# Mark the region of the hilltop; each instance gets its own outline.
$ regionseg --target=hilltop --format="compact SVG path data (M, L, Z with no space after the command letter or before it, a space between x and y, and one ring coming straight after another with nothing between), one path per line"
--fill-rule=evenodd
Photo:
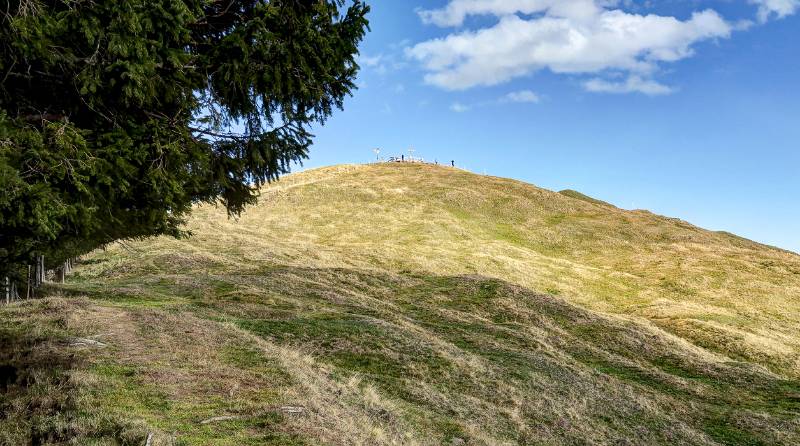
M382 164L365 166L339 166L292 175L262 193L261 204L236 221L227 221L221 211L211 208L200 209L190 227L198 235L188 244L202 251L217 243L216 254L254 262L271 261L292 265L419 271L445 275L475 274L497 278L600 311L644 317L660 327L698 343L723 350L726 354L759 362L779 370L796 373L800 370L800 261L800 256L724 233L710 232L680 220L654 215L645 211L626 211L573 195L559 194L513 180L484 176L437 166L413 164Z
M618 208L575 191L552 192L521 182L420 163L334 166L290 175L262 190L259 204L232 220L221 207L199 206L187 226L193 236L183 240L161 238L115 245L86 257L66 285L53 288L51 297L0 308L1 407L0 444L14 444L34 437L43 444L79 437L79 444L143 444L149 435L153 444L564 444L797 444L800 432L800 256L724 233L707 231L680 220Z

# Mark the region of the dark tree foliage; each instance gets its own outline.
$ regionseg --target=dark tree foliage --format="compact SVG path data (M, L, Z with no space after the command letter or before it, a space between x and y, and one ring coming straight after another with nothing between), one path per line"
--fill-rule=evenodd
M195 202L218 202L235 215L257 200L257 187L287 172L292 163L305 158L312 140L309 125L323 122L355 88L357 48L368 27L366 18L369 8L362 1L328 0L7 0L0 3L0 275L18 276L16 269L32 262L35 255L45 255L51 265L116 240L162 235L182 236L181 225Z

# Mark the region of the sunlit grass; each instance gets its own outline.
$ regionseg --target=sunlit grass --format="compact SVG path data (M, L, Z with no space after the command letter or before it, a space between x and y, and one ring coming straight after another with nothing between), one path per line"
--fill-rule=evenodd
M337 166L290 176L264 190L261 203L237 220L228 220L223 209L200 207L189 224L194 236L186 240L159 239L108 248L87 258L55 298L0 309L0 332L6 341L0 360L32 376L32 392L13 386L0 399L10 415L0 421L0 445L24 442L31 431L51 431L55 442L71 436L81 444L143 444L149 433L157 445L320 444L620 444L797 444L800 439L800 383L797 379L800 260L796 255L644 212L627 212L574 193L552 193L524 184L440 167L416 165ZM70 339L89 336L106 344L103 348L72 347ZM51 355L68 359L49 367L19 358ZM63 400L53 402L45 395L56 387Z

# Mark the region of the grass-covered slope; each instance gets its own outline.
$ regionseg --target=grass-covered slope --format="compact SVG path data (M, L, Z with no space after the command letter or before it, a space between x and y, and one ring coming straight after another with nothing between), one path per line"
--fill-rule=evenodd
M409 270L444 275L476 274L496 278L553 295L598 311L643 317L669 331L730 356L759 362L772 368L799 374L800 366L800 256L725 234L703 230L679 220L662 217L643 211L627 211L552 192L512 180L482 176L437 166L387 164L383 165L334 167L297 174L264 191L261 204L236 221L226 220L222 211L208 207L199 211L192 225L198 237L188 242L193 248L252 262L267 262L304 266L372 268L391 271Z
M264 190L261 203L236 221L210 206L198 209L189 226L195 235L187 240L158 239L111 247L90 257L53 297L0 308L0 444L144 444L150 434L152 445L329 444L510 444L796 444L800 441L798 359L800 260L796 255L644 212L628 212L575 195L549 192L522 183L426 165L337 166L293 175Z

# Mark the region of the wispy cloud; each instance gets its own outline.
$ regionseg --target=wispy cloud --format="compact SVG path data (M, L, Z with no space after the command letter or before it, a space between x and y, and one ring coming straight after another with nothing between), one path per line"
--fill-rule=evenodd
M471 110L473 108L458 102L455 103L454 103L450 106L450 110L457 113L463 113Z
M498 102L505 103L540 103L540 97L534 92L530 90L522 90L509 93L501 98Z
M462 113L470 111L475 109L512 103L519 104L535 104L541 101L541 97L531 90L521 90L517 91L511 92L494 100L485 101L466 104L459 102L453 103L450 107L451 111Z
M587 91L599 93L612 93L616 94L631 93L640 93L652 96L672 94L676 90L651 79L644 79L638 76L633 75L628 77L625 81L611 81L599 78L595 78L584 82L583 86Z
M795 14L800 8L800 0L749 0L750 3L758 6L757 19L763 24L773 18L780 19Z
M373 67L378 66L381 62L383 55L368 56L364 55L359 55L357 61L360 66Z
M367 68L380 75L386 75L391 72L399 70L407 66L407 61L402 60L401 55L396 53L381 54L371 55L359 55L356 62L363 68Z

